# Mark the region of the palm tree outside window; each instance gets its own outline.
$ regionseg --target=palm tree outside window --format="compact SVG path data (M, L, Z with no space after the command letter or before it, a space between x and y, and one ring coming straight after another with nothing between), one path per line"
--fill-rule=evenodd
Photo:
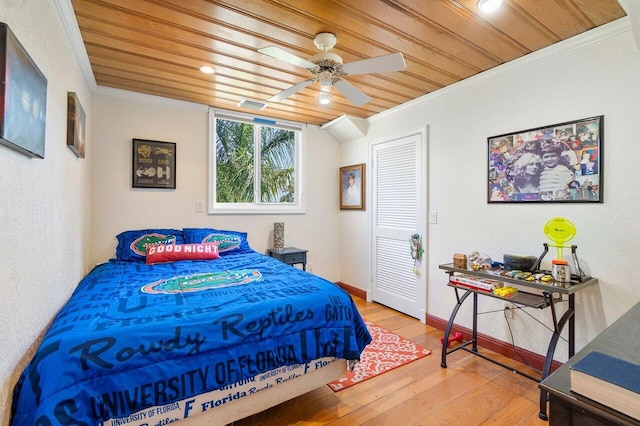
M215 111L212 126L214 131L213 150L215 157L211 169L212 191L213 201L210 205L210 212L239 213L271 212L276 213L302 213L301 145L302 129L288 123L284 125L275 121L262 119L249 120L247 116L222 114Z

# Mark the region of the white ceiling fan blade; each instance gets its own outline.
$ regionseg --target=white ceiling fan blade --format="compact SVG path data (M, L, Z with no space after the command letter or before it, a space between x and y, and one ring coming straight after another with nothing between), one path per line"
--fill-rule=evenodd
M312 78L301 82L288 88L281 92L273 96L268 99L269 102L278 102L282 100L303 89L313 83L316 80Z
M333 86L343 94L352 104L356 106L360 106L365 104L371 101L371 98L351 84L344 80L341 79L333 83Z
M406 65L402 53L398 52L396 53L390 54L372 58L349 63L342 65L342 70L345 75L349 75L371 73L383 73L397 71L402 71L406 69Z
M283 61L306 69L312 72L316 69L316 65L311 62L307 60L292 54L278 47L274 46L269 46L258 50L258 52L265 54L272 57Z

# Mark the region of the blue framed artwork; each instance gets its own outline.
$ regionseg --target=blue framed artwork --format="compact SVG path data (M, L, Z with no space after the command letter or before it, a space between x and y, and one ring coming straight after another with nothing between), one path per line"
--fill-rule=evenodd
M6 24L0 22L0 143L30 157L39 158L44 158L45 149L47 86L47 80L15 36Z

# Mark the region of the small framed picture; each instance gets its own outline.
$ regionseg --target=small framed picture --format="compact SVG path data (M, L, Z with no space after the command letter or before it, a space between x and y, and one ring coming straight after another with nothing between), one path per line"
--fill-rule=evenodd
M80 158L84 158L85 154L86 116L81 104L75 92L68 92L68 111L67 134L67 146Z
M340 168L340 210L365 210L365 163L353 165Z
M176 189L176 143L139 139L133 139L132 166L132 187L137 188L151 188Z

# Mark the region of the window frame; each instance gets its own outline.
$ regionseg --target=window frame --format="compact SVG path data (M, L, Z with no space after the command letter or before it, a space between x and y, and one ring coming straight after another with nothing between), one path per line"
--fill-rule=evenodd
M303 164L306 128L303 124L258 117L233 111L217 110L209 107L209 120L208 137L209 142L208 187L208 214L305 214L304 198L305 190L304 168ZM294 172L295 186L293 203L265 203L260 201L259 184L261 177L260 167L261 161L260 157L261 150L259 146L253 151L257 153L254 163L254 203L224 203L216 201L216 122L218 118L227 120L244 122L256 126L254 134L260 135L260 126L266 126L296 131L295 144Z

